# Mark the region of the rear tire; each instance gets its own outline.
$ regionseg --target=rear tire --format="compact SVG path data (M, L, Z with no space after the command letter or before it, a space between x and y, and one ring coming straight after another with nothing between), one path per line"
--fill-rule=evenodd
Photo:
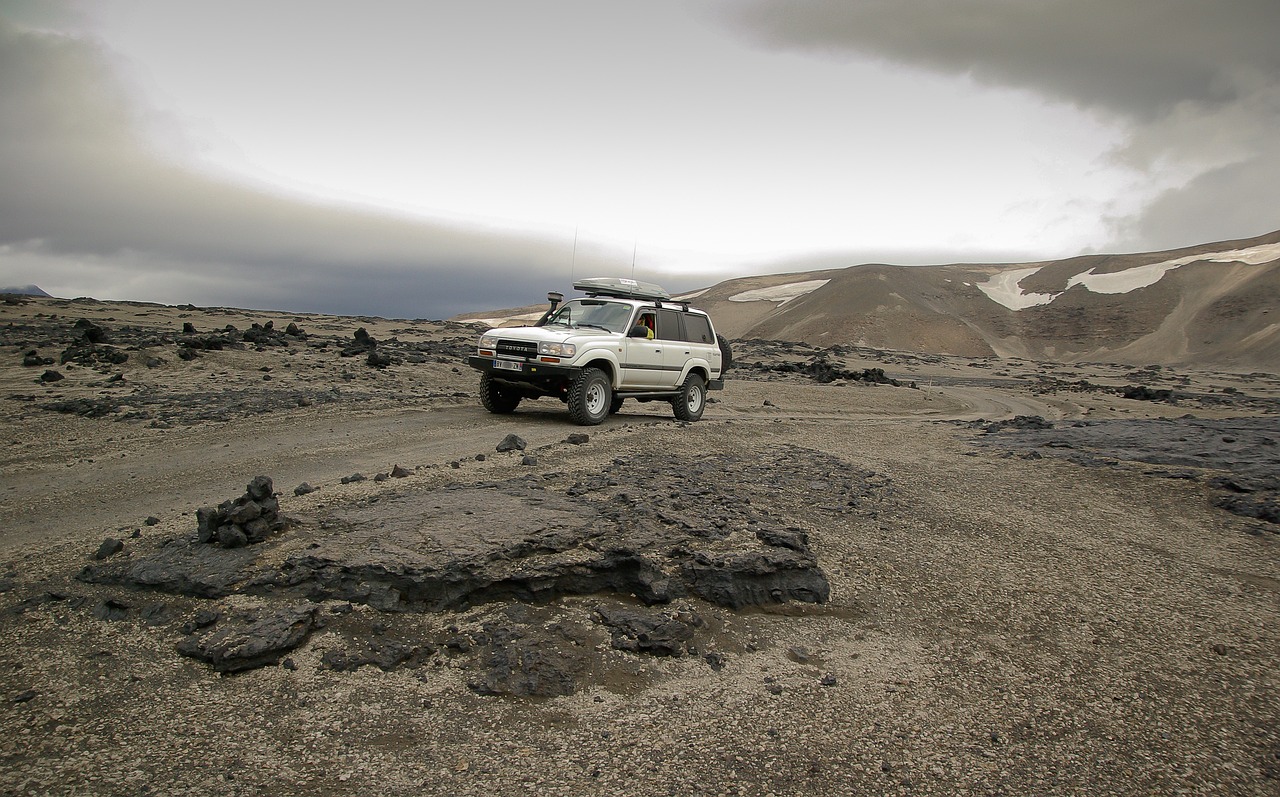
M598 425L608 416L613 397L610 380L604 372L597 368L586 368L581 373L578 379L570 388L568 395L568 408L571 419L579 425Z
M705 383L702 377L695 373L690 373L686 378L680 389L680 392L672 402L675 417L679 420L691 422L699 420L703 412L706 396Z
M481 402L485 409L494 414L510 414L514 412L521 400L521 395L509 389L501 386L488 374L482 374L480 388L480 396Z

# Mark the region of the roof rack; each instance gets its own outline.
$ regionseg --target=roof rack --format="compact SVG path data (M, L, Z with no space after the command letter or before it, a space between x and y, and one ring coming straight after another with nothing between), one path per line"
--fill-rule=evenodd
M586 293L589 297L602 296L618 298L661 301L671 299L670 294L658 285L624 278L614 278L602 277L581 279L573 282L573 288Z

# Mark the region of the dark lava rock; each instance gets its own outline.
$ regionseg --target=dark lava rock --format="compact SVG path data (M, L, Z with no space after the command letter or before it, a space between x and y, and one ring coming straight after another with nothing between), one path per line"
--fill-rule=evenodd
M331 649L322 654L321 665L323 669L343 672L352 672L363 666L375 666L384 671L388 671L401 667L418 667L435 652L432 646L418 646L397 642L368 643L363 649L348 651Z
M375 338L371 337L364 327L359 327L354 334L354 340L346 344L339 354L343 357L348 357L357 356L371 352L376 349L378 342Z
M302 496L316 491L318 488L314 487L306 482L304 482L294 488L294 496Z
M297 605L253 612L242 612L220 619L210 631L193 633L177 645L177 651L183 655L201 660L219 672L238 672L277 663L284 654L294 649L306 639L315 625L318 608L306 605Z
M25 353L21 364L25 367L40 367L54 364L54 358L43 357L38 354L37 350L30 350Z
M93 556L95 560L103 560L123 550L124 544L122 540L114 538L108 538L103 541Z
M393 478L405 478L415 474L413 469L406 468L398 464L396 464L390 472L390 476Z
M509 433L496 447L497 452L506 452L515 450L524 451L527 446L527 441L513 433Z
M1153 389L1143 385L1135 386L1131 385L1124 388L1120 391L1122 397L1127 399L1158 402L1163 402L1174 403L1174 396L1172 391L1167 389Z
M101 601L97 604L93 610L93 615L98 619L106 621L120 621L128 618L130 607L126 604L109 598Z
M222 597L232 593L249 577L249 567L256 558L253 548L227 549L200 543L193 539L173 540L152 553L129 558L118 558L87 566L76 576L79 580L89 583L124 585L175 594L204 598Z
M1172 419L1118 419L1080 422L1054 429L1027 426L974 440L978 445L1039 452L1069 459L1081 465L1114 467L1117 462L1135 462L1162 467L1146 473L1162 477L1178 476L1188 468L1225 474L1208 480L1208 486L1226 493L1213 499L1214 505L1232 513L1280 525L1280 465L1275 454L1275 441L1280 438L1280 416L1211 419L1186 416ZM1179 469L1170 475L1169 467Z
M40 381L47 384L60 381L66 378L62 373L51 369L46 371L40 376Z
M273 533L285 529L286 521L279 513L279 506L271 479L265 476L257 476L250 482L243 496L224 502L215 508L204 507L197 510L197 529L199 542L215 542L227 548L235 548L248 544L261 542Z
M76 340L64 350L60 358L62 365L71 362L88 366L103 364L121 364L127 361L128 354L113 346L107 345L108 335L103 328L85 319L79 319L73 327L77 336Z
M600 605L594 609L594 618L611 631L613 648L638 653L678 657L690 652L691 643L698 628L704 625L703 620L689 608L668 611Z
M588 659L581 647L570 644L548 644L544 638L525 636L518 631L497 631L480 661L484 672L467 683L470 688L481 695L508 695L526 697L551 697L575 694L580 676L587 670Z
M385 352L376 349L369 352L366 359L366 364L372 367L382 369L387 367L393 364L393 359L391 355Z
M571 433L566 439L567 443L575 445L581 445L589 442L589 435L585 433Z
M1045 430L1054 428L1054 424L1040 416L1019 415L1013 418L990 423L981 420L973 423L984 428L987 433L994 434L1008 429L1023 430Z
M767 545L787 548L797 551L808 551L808 536L803 530L791 529L785 531L762 528L756 530L756 536Z
M356 473L343 477L339 480L343 484L358 483L366 480L366 477L360 473Z

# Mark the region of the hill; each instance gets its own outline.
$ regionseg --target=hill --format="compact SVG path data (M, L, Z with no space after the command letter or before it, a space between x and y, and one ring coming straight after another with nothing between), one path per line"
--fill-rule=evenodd
M45 297L50 297L52 296L34 284L29 284L21 287L0 287L0 295L5 294L10 294Z
M738 339L777 339L820 346L849 345L922 353L1057 361L1202 366L1239 371L1280 371L1280 245L1279 231L1262 236L1152 253L1087 255L1062 260L1009 264L956 264L929 266L859 265L843 268L731 279L686 297L711 313L721 334Z

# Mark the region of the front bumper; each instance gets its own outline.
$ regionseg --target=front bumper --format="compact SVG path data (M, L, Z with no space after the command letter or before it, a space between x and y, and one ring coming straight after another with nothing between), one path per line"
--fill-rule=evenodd
M541 392L549 394L557 394L578 378L582 370L580 366L566 366L529 360L511 360L473 355L466 358L469 366L502 382L533 387ZM518 371L499 367L494 364L499 361L519 363L521 367Z

